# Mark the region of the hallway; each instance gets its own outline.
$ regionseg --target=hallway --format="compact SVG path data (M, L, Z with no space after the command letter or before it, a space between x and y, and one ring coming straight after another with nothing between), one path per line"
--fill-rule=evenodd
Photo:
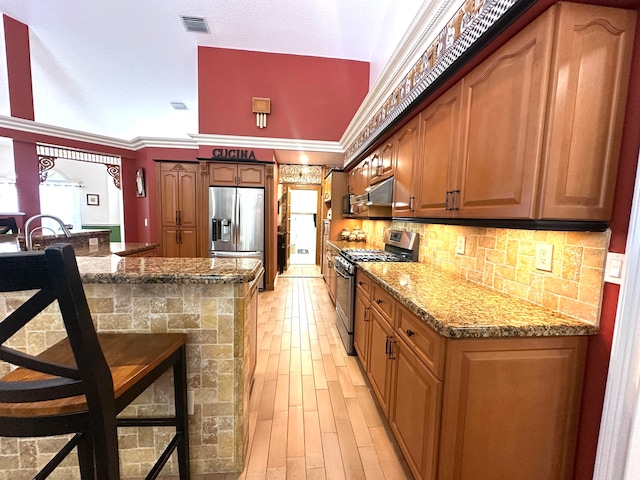
M250 406L251 411L250 454L247 468L238 478L245 480L270 479L395 479L412 478L389 430L386 421L378 409L356 358L346 356L334 325L334 310L322 278L280 278L275 291L264 291L259 296L258 339L259 347L254 389ZM209 478L237 478L229 475L216 475Z

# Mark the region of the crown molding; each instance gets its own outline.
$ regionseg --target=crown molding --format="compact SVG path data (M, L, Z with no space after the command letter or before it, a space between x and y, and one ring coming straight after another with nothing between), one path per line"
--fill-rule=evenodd
M0 115L0 127L39 135L52 136L72 140L98 144L121 149L132 150L131 143L125 140L107 136L89 133L41 123L21 118L4 116Z
M155 137L137 137L131 140L126 140L69 129L19 118L0 115L0 127L23 132L78 141L134 151L144 148L167 148L196 149L200 146L226 146L314 152L344 153L344 149L340 142L243 136L199 134L189 134L189 139L178 139Z
M277 150L287 150L313 152L344 153L344 149L340 142L296 139L276 138L244 136L206 134L190 134L190 137L200 146L213 146L236 147L259 148Z
M164 148L187 149L197 149L198 145L192 138L185 139L154 137L136 137L129 142L132 149L135 150L139 150L143 148Z
M424 3L382 71L349 124L341 138L340 143L345 150L365 127L369 121L379 110L397 86L401 83L408 72L443 28L443 26L464 2L464 0L432 0Z

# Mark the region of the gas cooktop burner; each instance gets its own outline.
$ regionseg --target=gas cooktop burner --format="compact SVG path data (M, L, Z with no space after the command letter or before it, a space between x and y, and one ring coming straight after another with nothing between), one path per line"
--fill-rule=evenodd
M342 251L343 255L349 260L355 262L391 262L408 261L408 260L400 256L380 250L354 249L347 249Z

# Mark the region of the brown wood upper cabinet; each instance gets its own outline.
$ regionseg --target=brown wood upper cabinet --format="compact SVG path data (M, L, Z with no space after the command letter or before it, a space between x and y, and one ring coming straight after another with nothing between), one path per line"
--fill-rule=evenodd
M545 146L539 214L539 218L550 219L563 218L608 220L611 214L619 156L636 20L636 11L561 2L558 6L557 27L555 33L555 49L551 71L550 95L548 100L549 118L545 131L546 142Z
M396 149L393 216L607 221L610 217L614 192L636 17L635 11L581 4L560 3L545 12L420 113L418 160L413 164Z
M159 184L160 210L159 208L162 248L162 256L167 257L197 257L196 203L197 195L197 164L189 163L173 163L161 162L159 166Z
M380 146L371 158L370 175L369 184L373 184L393 175L394 171L394 155L395 151L394 146L394 142L388 141Z
M418 160L418 137L419 119L415 118L406 125L393 137L395 149L394 162L395 166L394 187L394 191L392 207L392 216L414 216L414 208L415 196L413 188L413 178L415 175L415 169L421 164Z
M209 183L213 186L237 186L260 187L265 185L265 171L263 165L224 163L209 164Z

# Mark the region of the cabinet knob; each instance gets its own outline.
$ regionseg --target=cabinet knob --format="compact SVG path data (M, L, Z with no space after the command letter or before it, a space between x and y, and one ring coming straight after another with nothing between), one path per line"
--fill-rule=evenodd
M377 304L380 304L384 301L381 299L377 299L375 300Z
M360 281L359 280L358 285L362 286L363 284L364 286L364 282Z
M414 335L415 333L415 332L409 329L407 329L406 332L406 334L410 337Z

